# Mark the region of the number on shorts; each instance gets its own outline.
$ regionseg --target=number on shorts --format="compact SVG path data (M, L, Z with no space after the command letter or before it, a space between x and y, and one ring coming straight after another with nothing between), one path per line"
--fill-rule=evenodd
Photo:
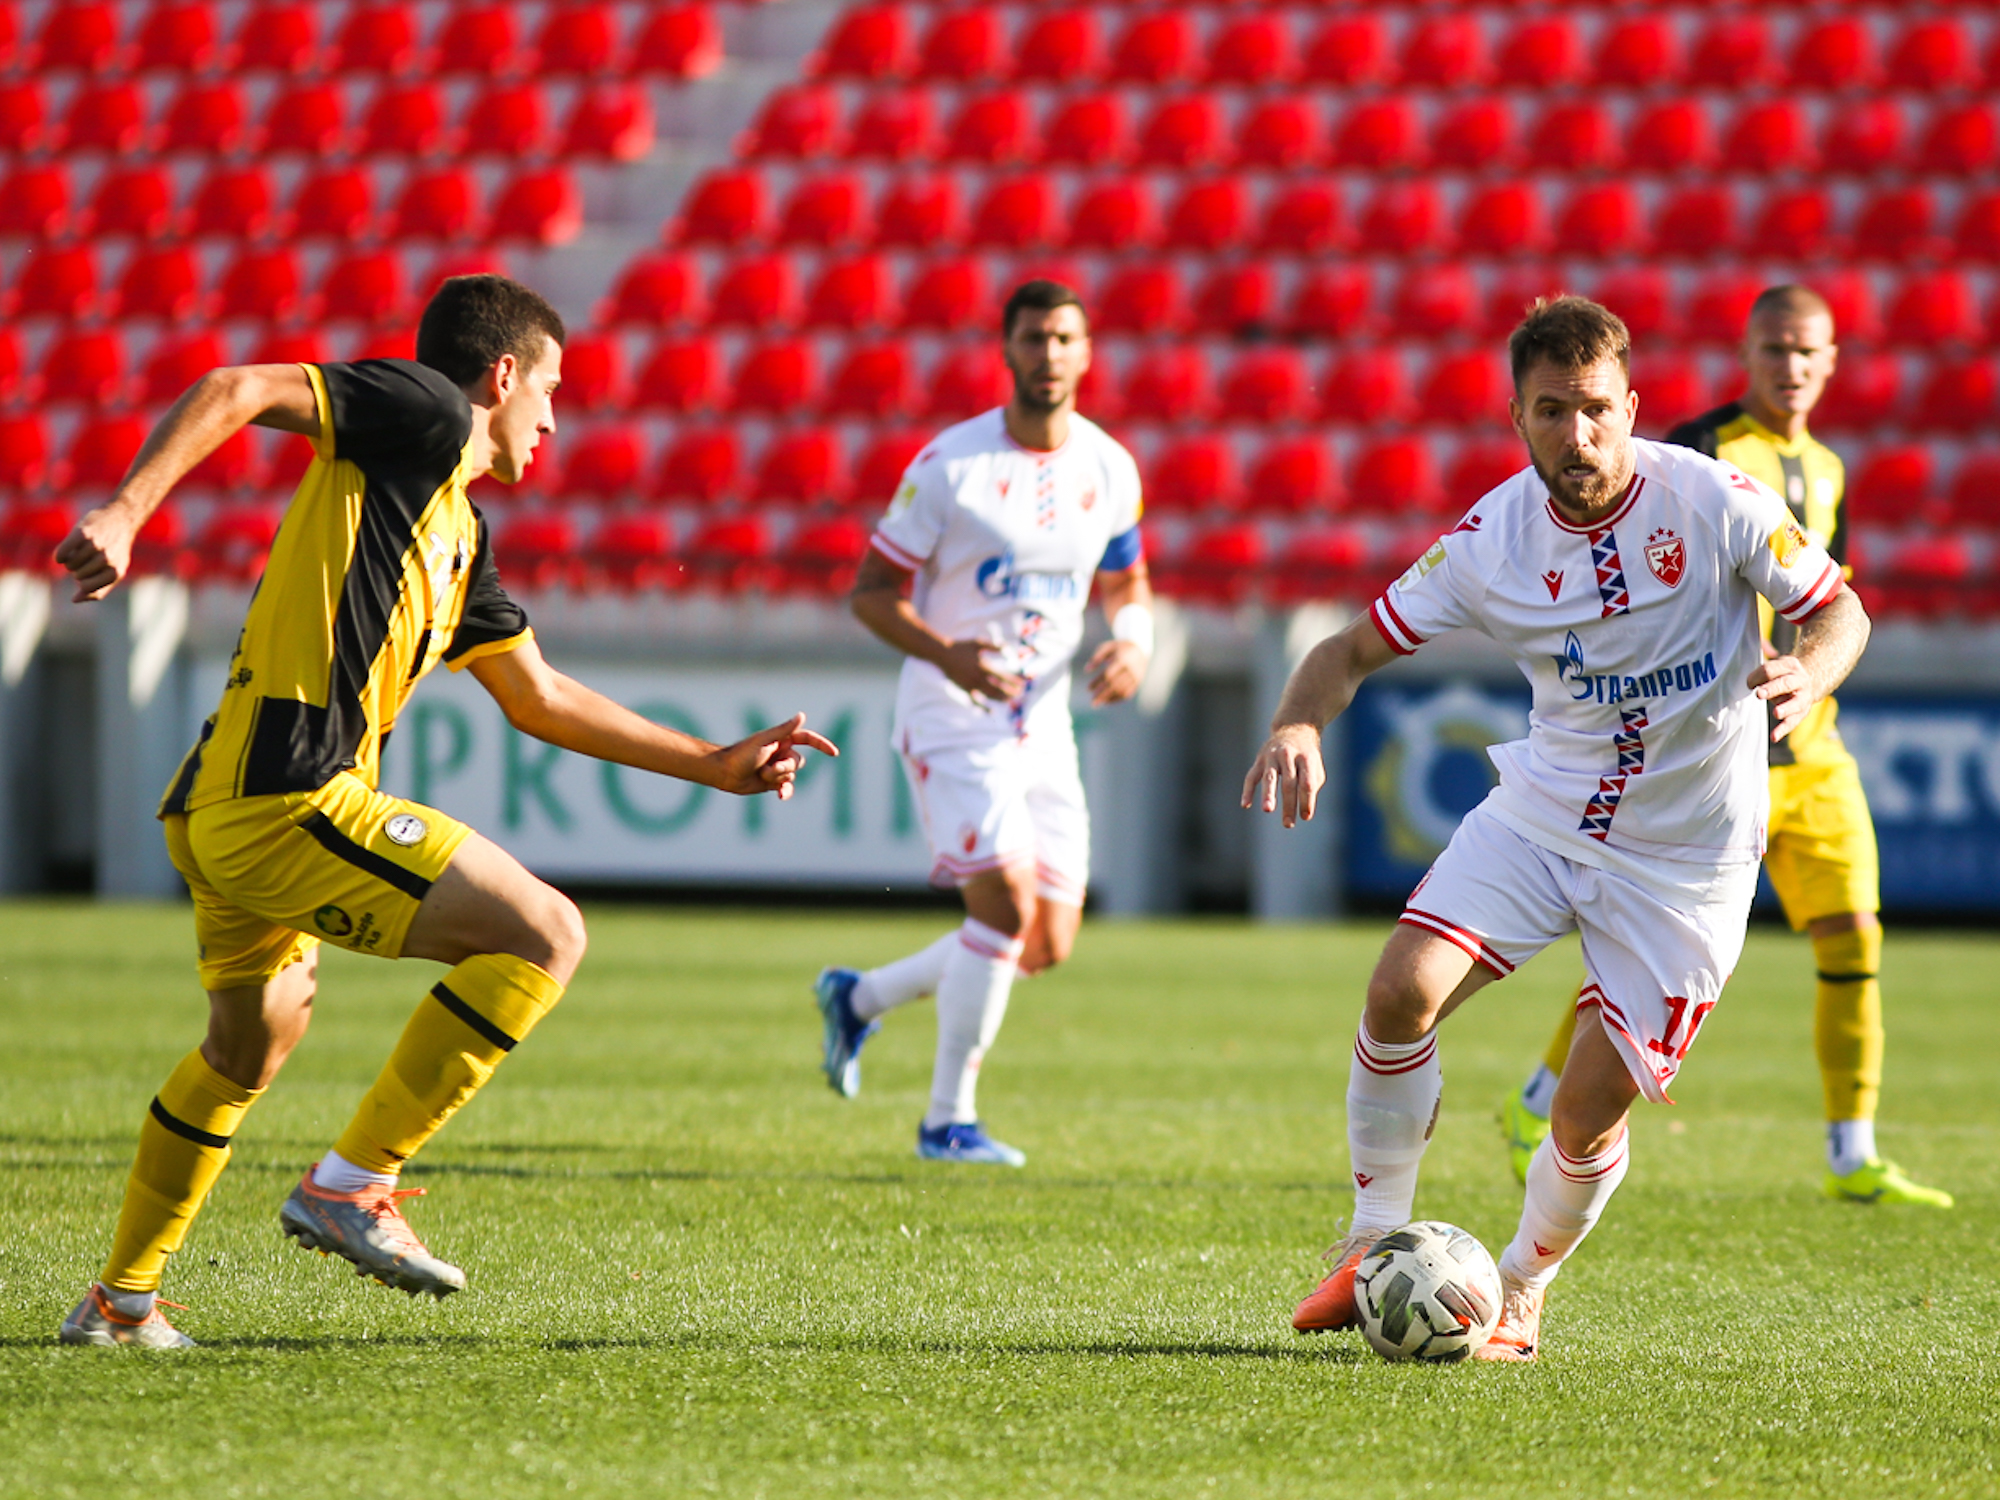
M1667 996L1664 1003L1669 1007L1669 1023L1664 1040L1648 1039L1647 1046L1660 1054L1671 1057L1677 1063L1685 1057L1707 1015L1718 1002L1711 1000L1692 1005L1687 997ZM1684 1019L1688 1023L1685 1037L1675 1046L1675 1037L1680 1032Z

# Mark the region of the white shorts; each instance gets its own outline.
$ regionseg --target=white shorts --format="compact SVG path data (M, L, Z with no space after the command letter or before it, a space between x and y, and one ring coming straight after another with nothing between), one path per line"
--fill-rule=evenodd
M1502 978L1573 928L1580 931L1587 979L1577 1009L1595 1008L1644 1097L1671 1104L1667 1092L1702 1023L1716 1003L1744 945L1749 903L1747 898L1677 906L1622 875L1571 860L1515 833L1481 806L1468 815L1410 899L1400 920L1452 942Z
M1089 824L1074 739L1066 735L1038 735L981 746L927 750L912 746L906 731L897 743L933 855L932 883L959 887L983 872L1009 866L1033 866L1042 897L1074 906L1083 905L1089 870Z

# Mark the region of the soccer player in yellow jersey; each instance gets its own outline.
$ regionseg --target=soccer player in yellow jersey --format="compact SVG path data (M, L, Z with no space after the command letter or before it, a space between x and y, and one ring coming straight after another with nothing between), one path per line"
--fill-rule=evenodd
M1917 1183L1877 1152L1874 1129L1884 1045L1878 972L1882 941L1876 840L1856 763L1839 738L1836 702L1830 697L1812 709L1787 739L1771 745L1769 848L1764 863L1790 924L1811 938L1817 973L1815 1040L1822 1075L1827 1125L1826 1195L1846 1201L1952 1207L1950 1194ZM1807 420L1835 369L1837 350L1832 312L1824 298L1800 285L1767 288L1753 304L1741 353L1748 380L1744 397L1672 429L1667 440L1725 460L1783 495L1801 526L1838 561L1845 562L1844 471L1840 457L1809 435ZM1569 1049L1576 1014L1571 1010L1560 1023L1541 1068L1504 1106L1502 1120L1518 1178L1547 1130L1550 1100ZM1769 651L1787 653L1797 631L1762 609Z
M64 1343L188 1347L156 1303L164 1269L229 1158L232 1136L308 1028L320 941L379 957L423 957L453 966L424 998L344 1133L305 1174L279 1212L284 1233L396 1288L442 1297L464 1285L463 1273L428 1252L400 1212L399 1171L560 999L585 950L578 910L498 847L444 813L378 791L381 747L418 680L439 662L472 673L518 730L570 750L737 793L789 795L806 748L838 753L798 717L724 748L649 722L554 670L543 661L524 613L501 587L484 522L465 491L481 475L517 483L553 422L565 329L547 301L503 277L448 279L421 316L415 359L219 368L198 381L157 424L110 502L86 515L56 552L83 600L102 598L126 573L135 535L178 480L234 433L252 423L310 437L315 455L290 504L239 638L221 703L168 789L160 811L171 856L193 895L199 973L209 1000L208 1031L152 1099L107 1265L59 1332Z

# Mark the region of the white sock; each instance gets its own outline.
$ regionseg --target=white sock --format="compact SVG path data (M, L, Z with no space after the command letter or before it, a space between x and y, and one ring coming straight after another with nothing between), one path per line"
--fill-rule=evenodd
M1836 1176L1844 1176L1856 1171L1877 1157L1873 1119L1860 1120L1830 1121L1827 1125L1827 1155L1830 1169Z
M1571 1157L1558 1146L1552 1133L1542 1141L1530 1165L1522 1215L1516 1235L1500 1256L1500 1268L1508 1278L1534 1286L1545 1286L1558 1272L1563 1262L1588 1235L1626 1174L1629 1164L1629 1131L1622 1131L1616 1141L1598 1156L1582 1159Z
M115 1290L100 1285L104 1298L121 1317L141 1321L150 1315L155 1305L157 1294L151 1291L133 1292Z
M399 1181L396 1175L366 1171L349 1162L332 1149L328 1149L313 1170L313 1180L316 1185L331 1192L345 1194L356 1193L371 1185L392 1187Z
M1540 1119L1547 1120L1550 1115L1559 1076L1542 1063L1523 1089L1520 1096L1523 1107L1530 1113Z
M976 1089L983 1058L1000 1028L1023 942L968 917L955 937L937 987L938 1040L930 1104L923 1123L930 1128L977 1120Z
M1436 1121L1442 1085L1434 1030L1413 1044L1393 1045L1376 1042L1364 1026L1358 1028L1346 1099L1348 1142L1356 1197L1350 1233L1383 1234L1410 1222L1420 1162Z
M851 1000L856 1015L864 1021L872 1020L892 1009L936 993L949 955L958 945L959 933L952 931L916 953L863 973L852 993Z

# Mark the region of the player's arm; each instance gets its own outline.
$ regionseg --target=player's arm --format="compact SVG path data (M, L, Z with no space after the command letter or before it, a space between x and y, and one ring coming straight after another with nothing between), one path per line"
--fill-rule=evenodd
M1312 818L1325 775L1321 751L1322 728L1349 705L1361 681L1396 658L1397 653L1366 613L1314 647L1291 674L1271 723L1271 733L1246 776L1240 805L1251 810L1261 793L1261 811L1281 813L1285 828Z
M1793 653L1760 662L1747 679L1756 697L1771 704L1773 712L1772 741L1784 739L1814 706L1832 694L1850 673L1865 648L1872 628L1864 607L1851 589L1843 588L1800 625Z
M1128 700L1139 691L1154 651L1154 625L1151 588L1146 564L1142 556L1130 566L1116 571L1099 571L1096 576L1099 598L1113 637L1098 648L1085 665L1092 706L1104 706Z
M1020 696L1026 686L1020 676L989 667L985 660L986 646L976 640L954 641L945 638L922 619L907 595L913 572L898 565L873 546L865 553L850 599L850 609L857 619L880 639L903 654L936 664L954 684L976 697L1008 702Z
M243 427L252 423L316 437L320 430L320 416L313 388L303 368L295 363L217 368L201 378L180 397L153 428L111 500L87 513L57 548L54 560L69 571L76 582L75 602L102 599L128 572L133 543L141 528L178 481Z
M775 790L780 800L788 800L803 760L802 746L836 757L839 750L823 737L804 728L805 714L724 747L649 721L549 666L531 639L512 649L476 658L467 667L500 707L511 725L525 734L578 753L744 795Z

